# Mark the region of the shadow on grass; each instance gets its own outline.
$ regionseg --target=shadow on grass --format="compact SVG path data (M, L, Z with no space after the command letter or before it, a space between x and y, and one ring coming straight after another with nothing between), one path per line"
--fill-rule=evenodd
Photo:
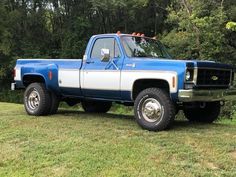
M194 122L190 122L187 120L175 120L171 129L169 130L176 131L182 131L184 129L187 131L192 131L193 129L202 130L211 130L209 129L214 130L212 129L217 130L222 130L222 128L228 127L232 127L232 125L228 125L221 123L217 121L213 123L204 123Z
M59 110L57 114L60 114L66 116L71 116L75 114L77 114L89 116L95 115L96 117L103 118L119 119L127 119L134 120L134 116L132 115L117 114L113 113L87 113L83 111L73 110Z
M85 113L84 111L74 110L62 110L64 109L58 111L59 116L60 115L67 116L71 116L79 114L79 115L90 116L92 117L93 115L97 117L95 118L104 119L104 118L111 119L123 119L131 121L135 121L135 119L133 115L129 115L110 113ZM172 128L169 129L175 131L182 130L184 127L186 130L190 128L199 129L207 129L212 128L225 127L230 125L223 124L217 121L217 122L210 124L200 123L194 122L190 122L187 120L183 118L182 118L174 121Z

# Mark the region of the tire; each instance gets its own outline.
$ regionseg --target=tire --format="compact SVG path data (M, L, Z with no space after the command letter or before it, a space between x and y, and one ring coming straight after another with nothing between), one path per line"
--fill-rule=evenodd
M192 122L213 123L211 122L213 122L217 119L220 113L221 107L220 102L216 101L218 102L207 102L205 106L206 107L201 108L200 106L195 108L184 109L184 114L187 119Z
M112 102L108 102L96 101L91 101L85 100L81 102L82 108L83 108L85 112L94 113L105 113L109 111L112 105Z
M56 114L57 113L60 101L60 100L56 94L52 92L50 92L51 104L51 105L50 109L49 114Z
M51 100L49 91L48 91L43 83L31 83L26 89L24 93L24 106L27 113L27 114L37 116L46 115L50 112L50 108Z
M175 107L168 94L164 90L157 88L148 88L139 93L136 99L135 98L134 108L134 112L137 123L144 129L152 131L159 131L164 130L170 127L174 120L175 116Z

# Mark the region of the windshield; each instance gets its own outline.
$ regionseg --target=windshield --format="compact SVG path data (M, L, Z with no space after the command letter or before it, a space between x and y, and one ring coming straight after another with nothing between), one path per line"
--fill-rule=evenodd
M128 57L139 57L158 58L166 58L170 59L171 57L167 52L164 46L158 41L154 39L144 37L128 36L122 36L121 39L123 46Z

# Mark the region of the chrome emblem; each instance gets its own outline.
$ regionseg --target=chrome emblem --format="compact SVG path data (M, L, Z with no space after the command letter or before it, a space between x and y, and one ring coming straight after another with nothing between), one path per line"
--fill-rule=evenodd
M212 76L211 79L215 81L219 79L218 78L217 76Z

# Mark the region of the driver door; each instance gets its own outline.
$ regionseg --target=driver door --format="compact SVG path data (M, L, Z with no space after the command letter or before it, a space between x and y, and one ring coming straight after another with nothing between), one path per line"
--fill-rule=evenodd
M94 39L92 49L86 61L82 70L82 90L85 97L101 98L116 99L120 99L121 96L120 91L120 82L122 62L121 53L117 41L114 37L106 37ZM110 53L110 57L107 61L103 61L101 53L102 49L108 49Z

